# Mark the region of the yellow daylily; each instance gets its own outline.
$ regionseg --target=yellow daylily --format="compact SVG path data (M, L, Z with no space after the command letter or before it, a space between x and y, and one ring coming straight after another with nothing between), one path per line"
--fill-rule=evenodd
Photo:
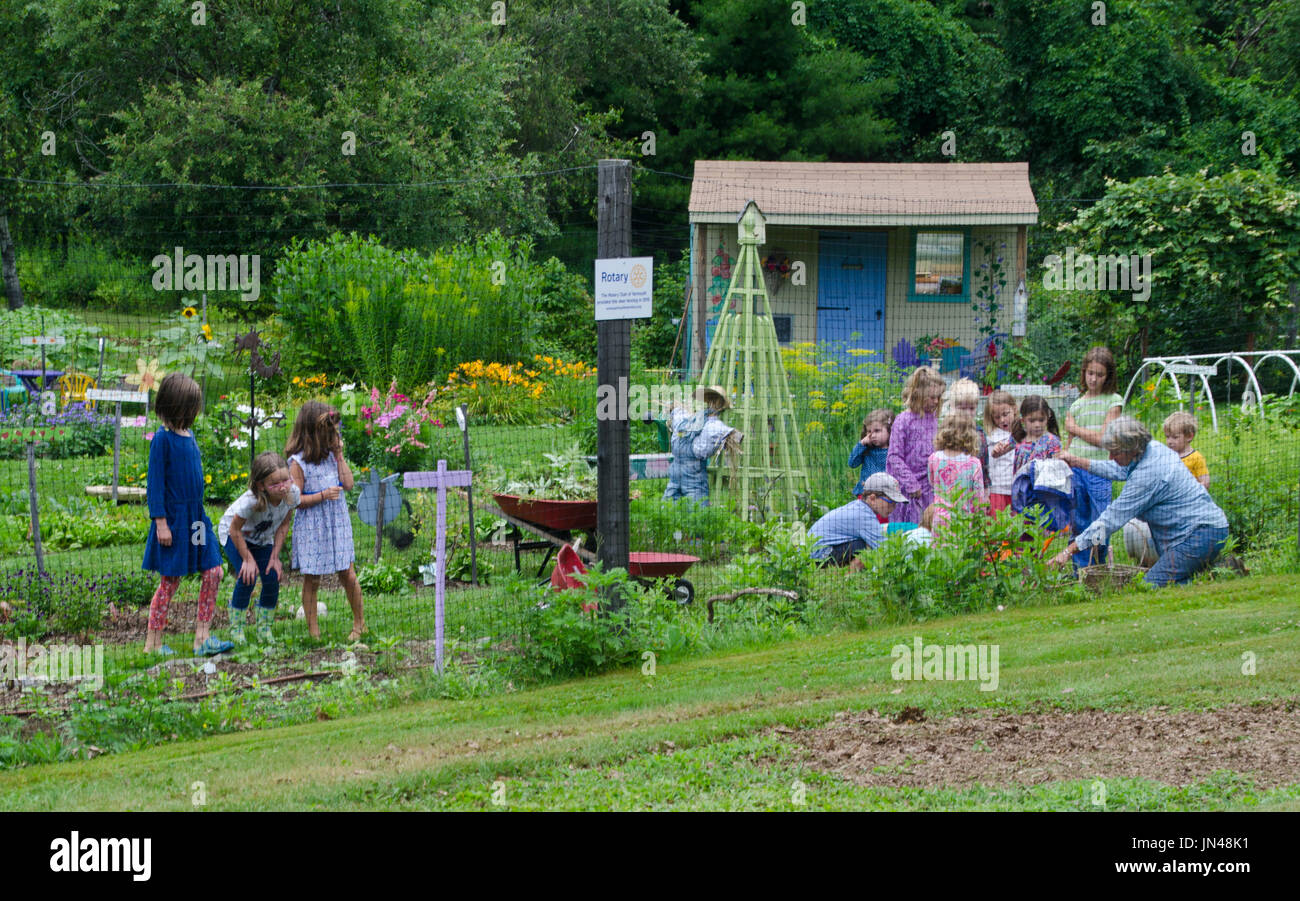
M213 338L213 334L210 324L204 323L201 327L201 331L207 341L211 342Z
M156 389L165 374L160 368L158 358L151 359L148 363L142 358L137 358L137 373L125 376L125 382L137 386L137 390L143 392Z

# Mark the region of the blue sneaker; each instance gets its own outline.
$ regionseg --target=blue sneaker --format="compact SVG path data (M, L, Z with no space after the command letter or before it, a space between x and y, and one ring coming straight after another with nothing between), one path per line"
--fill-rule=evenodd
M194 646L193 651L195 655L214 656L231 650L235 647L232 642L219 639L214 637L210 637L201 644Z

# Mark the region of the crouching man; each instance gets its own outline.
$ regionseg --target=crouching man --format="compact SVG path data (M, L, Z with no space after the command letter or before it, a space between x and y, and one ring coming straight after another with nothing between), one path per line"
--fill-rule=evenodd
M825 514L809 529L809 537L813 542L811 556L824 564L848 565L854 572L864 567L856 556L861 550L877 548L886 538L890 516L896 504L905 502L906 498L897 480L887 473L875 473L864 482L862 494L858 498Z

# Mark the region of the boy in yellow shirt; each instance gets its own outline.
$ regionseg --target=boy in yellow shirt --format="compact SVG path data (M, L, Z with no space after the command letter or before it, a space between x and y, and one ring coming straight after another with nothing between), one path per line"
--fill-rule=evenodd
M1166 445L1177 453L1192 475L1204 486L1208 488L1210 481L1207 464L1203 455L1198 451L1193 450L1190 446L1197 432L1197 423L1195 417L1186 412L1177 412L1170 415L1163 423L1163 429Z

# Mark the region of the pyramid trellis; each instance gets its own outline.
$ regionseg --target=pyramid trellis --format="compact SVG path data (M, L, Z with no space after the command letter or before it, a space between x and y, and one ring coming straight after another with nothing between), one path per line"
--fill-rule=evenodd
M734 472L724 465L714 468L715 488L726 479L743 518L749 519L753 511L762 507L764 515L793 513L797 508L797 495L809 493L808 475L793 404L757 250L765 240L765 220L757 205L751 200L739 218L739 258L701 375L701 384L724 386L735 407L726 419L744 433L743 449ZM761 297L761 312L755 310Z

